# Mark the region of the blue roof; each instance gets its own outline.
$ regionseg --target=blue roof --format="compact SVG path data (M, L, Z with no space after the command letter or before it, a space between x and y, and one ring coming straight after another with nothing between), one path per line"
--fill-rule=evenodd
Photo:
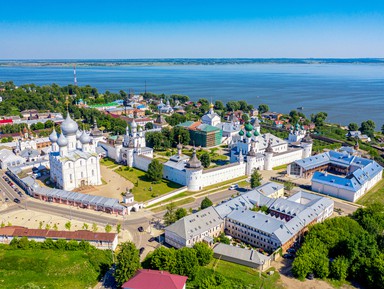
M312 182L316 182L330 185L356 192L357 191L361 188L361 186L358 181L354 178L349 179L347 178L342 177L321 172L315 172L312 178Z

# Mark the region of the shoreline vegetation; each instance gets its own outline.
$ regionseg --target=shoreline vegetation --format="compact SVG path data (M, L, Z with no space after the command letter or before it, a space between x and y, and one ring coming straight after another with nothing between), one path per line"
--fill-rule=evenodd
M230 65L253 64L384 64L384 58L171 58L141 59L137 59L8 59L0 60L0 66L5 67L67 67L76 65L77 66L87 67L98 66L161 66L184 65Z

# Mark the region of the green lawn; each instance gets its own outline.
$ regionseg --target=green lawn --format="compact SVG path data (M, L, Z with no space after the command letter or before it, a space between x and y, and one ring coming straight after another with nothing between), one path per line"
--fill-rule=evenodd
M12 249L0 249L0 288L70 288L74 289L79 288L87 288L95 286L100 276L96 268L91 264L96 264L92 258L99 258L95 256L90 257L89 253L81 251L45 250L37 249L30 250Z
M384 203L384 179L383 179L378 183L377 183L375 187L374 187L367 193L356 202L359 204L364 205L368 205L375 202Z
M278 289L283 288L279 281L280 277L277 272L270 276L262 272L262 278L259 277L259 271L248 267L225 261L216 259L213 259L213 261L205 267L200 269L199 276L206 276L215 272L219 273L227 279L231 281L239 287L235 288L255 288L274 289ZM192 281L189 287L187 284L187 288L193 288L193 283Z
M189 197L185 199L184 199L174 202L173 202L176 207L179 207L186 204L194 202L195 199L193 197ZM150 210L156 213L166 210L168 205L163 205L165 206L161 206ZM165 200L166 203L169 200Z
M285 164L283 165L277 166L272 169L274 170L280 170L287 169L287 164Z
M135 197L135 201L143 202L148 200L170 192L183 186L176 183L166 180L162 179L160 183L154 184L145 176L145 172L134 168L129 169L125 166L121 166L121 167L115 170L114 171L130 181L135 185L132 191ZM149 189L152 188L152 190Z
M111 159L107 158L102 158L104 159L100 159L100 164L101 164L109 168L109 167L113 167L112 168L119 166Z

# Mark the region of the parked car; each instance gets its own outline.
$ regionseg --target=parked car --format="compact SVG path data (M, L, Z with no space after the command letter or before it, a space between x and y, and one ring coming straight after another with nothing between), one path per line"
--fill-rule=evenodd
M14 201L16 203L20 203L20 200L17 198L15 198Z
M140 255L144 252L145 248L143 247L141 247L139 251Z
M19 190L18 195L21 197L23 197L23 195Z
M5 202L8 202L9 200L10 199L6 197L5 200Z
M238 188L239 188L238 184L233 184L235 185L231 185L229 188L229 190L234 190Z
M139 233L140 232L144 232L144 228L141 226L139 227L138 228Z
M314 274L312 273L308 273L307 278L307 279L312 280L314 279Z
M156 238L154 237L152 237L147 241L152 242L156 240Z
M292 248L289 248L287 251L287 252L292 254L296 253L296 249Z
M288 259L294 259L294 255L287 253L288 254L284 254L283 257L283 258Z

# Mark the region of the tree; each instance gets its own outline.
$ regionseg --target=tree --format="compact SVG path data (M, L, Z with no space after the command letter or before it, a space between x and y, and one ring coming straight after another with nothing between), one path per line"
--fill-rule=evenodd
M331 264L330 269L330 273L333 278L339 280L345 280L347 277L348 273L349 263L347 259L343 256L338 256L340 257L335 258Z
M241 117L244 122L248 122L249 120L249 116L246 114L242 114L242 117Z
M326 112L319 112L319 113L311 115L311 121L315 123L316 126L319 127L323 126L326 119L328 115Z
M215 100L214 108L217 110L224 110L224 106L222 102L218 100L216 102Z
M202 165L203 165L204 168L208 168L210 165L211 161L210 156L208 152L203 152L200 156L200 160Z
M126 281L131 278L140 267L140 259L139 252L136 247L134 243L130 242L125 242L120 244L118 248L119 252L117 253L116 260L116 269L114 275L117 283L120 286Z
M213 251L206 243L202 242L197 242L193 247L196 251L196 255L200 266L204 266L209 264L211 261L213 257Z
M148 178L152 181L157 183L161 181L163 172L163 165L156 159L155 159L151 161L152 162L148 165L148 169L146 173L147 178Z
M65 222L65 227L67 230L71 230L71 223L69 220L66 224Z
M176 260L176 250L172 248L169 249L164 247L160 247L156 249L155 249L152 254L148 256L148 262L150 269L167 271L173 273L175 273Z
M240 109L240 104L236 101L229 101L228 103L227 101L226 107L228 111L235 111Z
M201 208L202 210L206 208L211 207L213 204L211 200L207 197L206 197L202 200L201 204Z
M358 124L356 123L350 123L348 126L348 130L351 131L357 131L358 129Z
M117 224L116 229L117 233L120 234L121 230L121 224L119 224L121 223Z
M266 104L260 104L258 107L259 114L261 114L269 111L269 106Z
M186 216L187 216L187 210L184 208L178 208L175 213L176 219L178 220Z
M383 135L384 133L384 123L381 128L381 131Z
M105 231L106 233L110 233L112 230L112 226L109 224L108 223L105 227Z
M285 182L284 185L284 189L290 193L293 188L294 188L294 184L291 182Z
M258 170L256 169L254 169L251 175L250 185L252 189L257 187L261 185L262 177Z
M50 230L51 228L51 226L48 222L45 227L45 230Z
M374 136L375 124L372 120L368 120L361 123L360 131L364 134L365 134L371 137Z
M179 142L184 145L188 145L190 141L190 134L188 130L186 128L176 126L178 127L174 127L172 133L173 131L173 141L170 139L173 143L173 146L176 146Z
M58 229L58 227L56 223L53 225L53 228L56 232Z
M192 279L193 279L195 275L198 268L199 264L197 257L196 252L194 249L186 247L179 249L176 252L176 265L175 269L176 273L180 275L187 276Z
M145 125L145 129L148 130L153 129L153 123L151 122L147 122Z
M177 207L175 205L172 201L171 203L167 205L166 209L167 211L163 217L165 225L168 226L171 224L172 224L177 221L175 208Z
M84 223L82 227L83 230L88 230L89 226L88 224Z
M93 232L97 232L98 231L98 227L96 223L93 223L92 226L92 230Z

